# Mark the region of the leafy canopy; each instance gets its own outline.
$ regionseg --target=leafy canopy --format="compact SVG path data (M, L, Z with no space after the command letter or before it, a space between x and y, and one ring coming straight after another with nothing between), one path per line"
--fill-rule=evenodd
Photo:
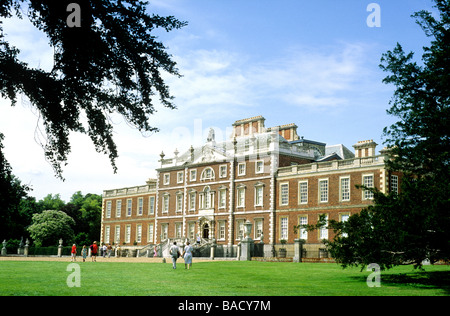
M413 16L431 40L431 46L423 48L422 65L413 60L414 52L405 53L401 45L397 44L394 50L383 54L380 67L391 74L382 81L387 84L393 84L396 88L388 114L398 117L399 121L391 126L384 129L387 144L391 147L392 153L395 157L390 163L390 167L394 170L402 170L416 175L449 176L450 158L449 154L450 146L450 20L450 0L435 0L440 19L436 19L429 11L416 12Z
M147 2L137 0L78 0L81 14L81 27L71 27L67 26L68 6L73 0L2 0L0 4L0 95L10 99L14 106L18 94L24 94L39 112L42 118L48 141L43 145L46 158L52 165L57 176L62 179L62 165L66 164L68 155L71 149L69 138L70 132L81 132L89 135L97 151L109 156L112 167L116 171L115 159L119 156L112 136L113 128L109 118L112 113L119 113L130 123L143 133L158 130L149 124L149 117L155 112L154 99L156 94L163 106L174 109L173 97L163 79L163 72L180 77L176 64L167 52L165 47L153 33L159 28L168 31L181 28L187 24L178 20L172 16L163 17L146 13ZM19 59L19 50L8 43L1 24L2 20L15 15L21 18L27 17L34 26L45 34L54 50L52 70L48 71L38 68L34 68ZM83 124L84 116L88 122Z
M21 184L21 181L12 173L12 169L3 152L4 148L3 141L4 137L2 133L0 133L0 231L2 235L0 238L7 239L15 237L16 239L23 230L24 220L29 218L27 203L29 202L28 192L31 190L29 186Z
M63 211L47 210L41 213L33 214L32 223L28 228L30 235L36 246L56 246L60 237L64 240L74 240L74 232L72 227L75 225L75 221Z

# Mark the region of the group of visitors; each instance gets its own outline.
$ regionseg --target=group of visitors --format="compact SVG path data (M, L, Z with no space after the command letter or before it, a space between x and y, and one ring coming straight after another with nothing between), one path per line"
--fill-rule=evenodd
M96 241L94 241L92 245L89 246L89 247L91 251L91 260L92 262L96 262L96 260L99 250L101 251L104 258L108 255L108 259L111 256L112 248L111 244L107 245L105 244L99 248ZM77 261L76 260L77 249L76 244L73 244L71 251L71 262ZM83 260L83 262L85 262L88 255L88 249L85 244L82 249L81 253Z
M185 264L185 269L189 269L192 265L192 254L193 248L188 241L182 252L175 241L170 248L169 252L172 258L173 269L176 269L176 262L179 257L183 257ZM91 261L95 263L98 254L99 248L95 240L92 245L89 247L91 251ZM108 247L104 244L100 249L102 252L103 257L106 257L106 254L110 257L112 251L112 247L109 243ZM74 243L71 250L71 262L76 261L77 247ZM88 255L88 250L85 244L81 252L82 257L84 263ZM157 255L157 249L155 245L154 252L154 257L158 256Z

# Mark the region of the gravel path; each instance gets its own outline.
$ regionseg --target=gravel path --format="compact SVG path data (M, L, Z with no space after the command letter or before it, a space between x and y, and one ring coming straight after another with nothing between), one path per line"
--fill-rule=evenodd
M54 256L48 257L36 257L10 256L0 256L0 261L52 261L71 262L71 257L67 256L59 257ZM100 256L97 258L97 262L130 262L159 263L163 263L163 258L154 258L138 257L140 258L133 257L129 258L125 257L114 258L116 257L104 258ZM221 258L213 260L209 258L193 258L193 262L201 262L220 261ZM83 263L82 257L77 255L76 262L79 263ZM170 258L165 258L167 263L173 264ZM181 258L177 259L177 263L182 263L185 261ZM91 259L92 258L88 257L85 263L91 263Z

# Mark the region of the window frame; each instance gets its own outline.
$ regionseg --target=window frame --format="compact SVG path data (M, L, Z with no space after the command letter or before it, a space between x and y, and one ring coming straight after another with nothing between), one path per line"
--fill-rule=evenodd
M237 192L236 193L236 204L237 208L245 208L246 190L246 186L244 185L238 185L236 188Z
M319 203L328 203L329 199L329 179L327 178L321 178L323 179L318 179L318 195ZM324 188L322 187L322 183L326 183L326 188ZM326 196L326 200L323 200L323 197ZM322 194L325 192L326 192L326 194Z
M238 163L238 176L245 176L246 174L246 162L240 162L242 163ZM242 166L242 171L241 169Z
M106 207L105 218L111 218L112 205L112 201L110 200L109 199L106 203Z
M122 204L122 200L120 199L121 200L116 200L116 216L114 217L119 218L121 217Z
M256 160L255 163L255 174L260 174L264 173L264 160L260 159L261 160ZM261 164L261 168L259 171L258 168L258 164Z
M108 224L107 226L106 224L105 229L104 243L110 243L110 236L111 228Z
M162 196L162 213L167 213L169 212L170 204L170 194L168 193L163 193Z
M375 186L375 178L373 173L369 174L363 174L362 177L362 185L370 188L374 188ZM365 200L373 200L374 197L373 192L369 191L370 190L363 189L362 192L362 199ZM368 183L366 183L366 179L371 179L371 186L368 185Z
M144 199L143 197L139 197L137 203L138 201L137 210L137 216L141 216L143 215L144 203Z
M163 176L163 185L170 185L170 173L164 173Z
M116 244L120 243L120 238L121 226L119 225L115 225L114 234L114 239Z
M339 179L339 201L344 202L349 202L351 198L351 181L350 176L341 176ZM348 180L347 186L345 189L343 185L343 180ZM348 195L348 197L346 198L344 198L344 194Z
M319 216L320 218L320 215L325 215L326 217L326 224L318 229L318 237L319 241L320 241L324 239L329 239L329 230L328 226L329 218L329 214L325 213L326 214L320 214Z
M260 184L261 185L255 185L255 197L254 206L261 207L263 207L264 203L264 185Z
M142 224L136 224L136 240L135 240L137 243L141 243L142 241Z
M279 221L280 219L279 230L280 228L279 236L279 240L285 240L287 241L289 237L289 217L287 216L280 216ZM283 222L286 221L286 223Z
M218 208L221 209L225 209L226 207L226 200L227 196L226 195L227 189L225 188L219 188L218 193Z
M220 165L219 168L219 178L227 178L228 170L228 166L226 165Z
M309 187L308 180L300 180L298 183L298 188L299 192L298 193L299 199L299 203L300 205L304 205L308 204L309 194L308 189L309 191ZM302 185L303 185L306 184L306 191L304 192L302 192ZM304 201L303 202L302 197L304 193L306 196L306 201Z
M219 220L218 223L218 240L223 241L227 240L226 239L226 221L224 220Z
M131 225L129 224L125 226L125 243L130 243L131 239Z
M298 238L300 239L307 240L308 238L308 232L305 228L299 227L298 234ZM308 216L307 214L303 214L298 216L298 225L307 225L308 223ZM303 222L303 219L306 219L306 222Z
M281 182L279 188L280 192L280 196L279 205L281 206L285 206L289 205L289 182ZM283 187L286 186L287 186L287 191L283 193Z
M195 191L190 191L189 194L189 211L194 211L196 210L196 206L197 192Z
M254 221L254 240L261 240L261 235L263 235L264 231L264 218L255 218ZM262 227L257 227L260 225Z
M236 240L241 240L245 238L245 230L244 226L245 220L243 219L236 219Z
M398 179L399 179L398 175L390 175L390 192L392 192L398 194L399 192L399 184Z
M201 176L201 180L214 180L215 178L215 173L213 168L211 167L205 167L202 172ZM210 172L209 177L208 174L209 170Z
M194 182L197 181L197 169L191 169L189 172L189 178L190 182Z
M150 244L151 243L154 241L154 224L153 222L148 224L148 229L147 240Z
M132 199L130 198L127 199L126 211L126 215L127 217L131 217L132 215Z
M179 213L183 211L184 197L184 196L183 192L177 192L176 195L176 207L175 211Z
M339 213L339 220L340 222L344 222L348 221L349 217L351 216L350 212L342 212L344 213ZM347 233L343 233L342 232L341 237L348 237L348 234ZM344 217L346 217L345 221L344 218Z
M149 199L149 206L148 215L154 215L155 213L155 198L156 200L155 196L150 196Z
M183 184L184 182L184 171L178 171L177 174L177 184Z

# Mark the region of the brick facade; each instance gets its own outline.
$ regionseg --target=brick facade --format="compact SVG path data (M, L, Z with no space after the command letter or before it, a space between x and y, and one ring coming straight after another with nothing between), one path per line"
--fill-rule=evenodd
M160 243L168 238L196 240L197 236L208 239L216 238L217 244L231 247L239 243L244 231L243 225L248 219L253 225L251 238L257 243L278 247L282 238L291 244L298 238L306 239L305 249L317 250L322 247L321 239L333 237L333 231L325 229L309 232L295 231L294 226L301 224L316 224L320 214L327 214L328 219L344 220L372 202L371 195L354 185L361 184L376 187L384 192L393 188L398 190L401 175L388 172L384 163L385 155L374 156L376 143L372 141L358 142L355 146L357 157L345 147L328 147L323 143L301 139L297 135L296 124L283 125L279 128L265 128L263 116L236 121L233 125L233 135L229 141L216 144L212 130L205 145L197 148L192 147L179 156L177 151L172 159L161 155L161 167L157 169L157 179L150 179L145 186L103 191L102 231L101 241L107 243L119 243L126 246L142 246ZM335 148L345 148L337 153Z

